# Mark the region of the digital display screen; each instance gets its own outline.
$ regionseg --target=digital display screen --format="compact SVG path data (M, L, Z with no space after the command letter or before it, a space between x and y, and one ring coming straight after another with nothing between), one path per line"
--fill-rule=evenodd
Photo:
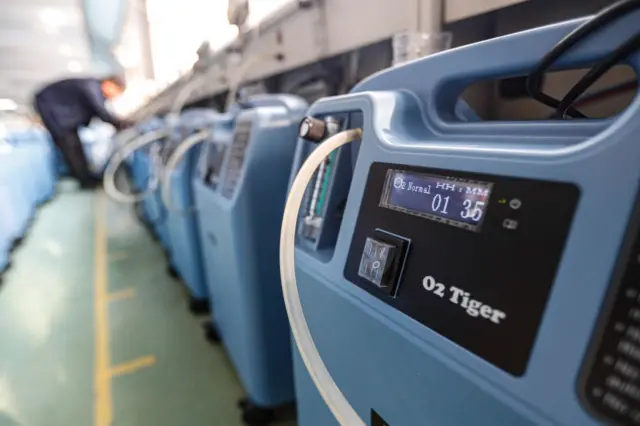
M493 185L492 183L426 174L409 172L403 170L389 169L387 173L384 188L380 202L381 207L421 217L473 231L479 231L481 225L486 214L489 199Z

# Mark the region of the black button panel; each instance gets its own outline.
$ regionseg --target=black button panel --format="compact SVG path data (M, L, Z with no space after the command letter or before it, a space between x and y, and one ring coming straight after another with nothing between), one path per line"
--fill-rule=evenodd
M591 352L591 356L582 391L583 396L590 408L600 417L616 424L631 425L640 425L640 238L637 236L629 255L620 285L610 297L606 306L601 313L601 326L594 341L596 346Z

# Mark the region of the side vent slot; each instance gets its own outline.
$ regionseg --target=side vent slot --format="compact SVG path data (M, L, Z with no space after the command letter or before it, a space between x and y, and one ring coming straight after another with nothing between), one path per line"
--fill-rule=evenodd
M237 186L240 180L246 152L250 138L252 125L251 121L239 121L236 127L230 150L230 157L226 173L224 177L222 188L222 195L229 199L233 197Z
M226 152L226 146L222 144L211 143L207 147L206 160L203 177L206 184L213 189L217 188L221 180L220 176Z

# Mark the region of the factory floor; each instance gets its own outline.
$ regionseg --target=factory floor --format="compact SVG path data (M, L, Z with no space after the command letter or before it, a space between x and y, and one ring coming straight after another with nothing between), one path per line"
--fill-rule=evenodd
M186 307L185 292L181 285L167 275L165 258L160 248L137 221L131 209L111 203L102 192L79 192L71 182L64 182L52 202L40 209L30 232L13 256L13 267L4 275L0 290L0 426L233 426L242 424L236 402L245 394L222 347L209 344L203 337L202 324L206 318L193 316ZM296 423L287 415L288 420L276 421L273 426L292 426Z

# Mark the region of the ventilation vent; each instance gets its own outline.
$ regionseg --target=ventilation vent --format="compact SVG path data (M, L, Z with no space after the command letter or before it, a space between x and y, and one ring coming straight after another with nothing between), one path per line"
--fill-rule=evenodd
M242 168L243 166L248 145L250 139L252 122L248 121L239 121L236 127L235 132L230 151L230 157L222 188L222 195L226 198L232 198L234 194L241 177Z

